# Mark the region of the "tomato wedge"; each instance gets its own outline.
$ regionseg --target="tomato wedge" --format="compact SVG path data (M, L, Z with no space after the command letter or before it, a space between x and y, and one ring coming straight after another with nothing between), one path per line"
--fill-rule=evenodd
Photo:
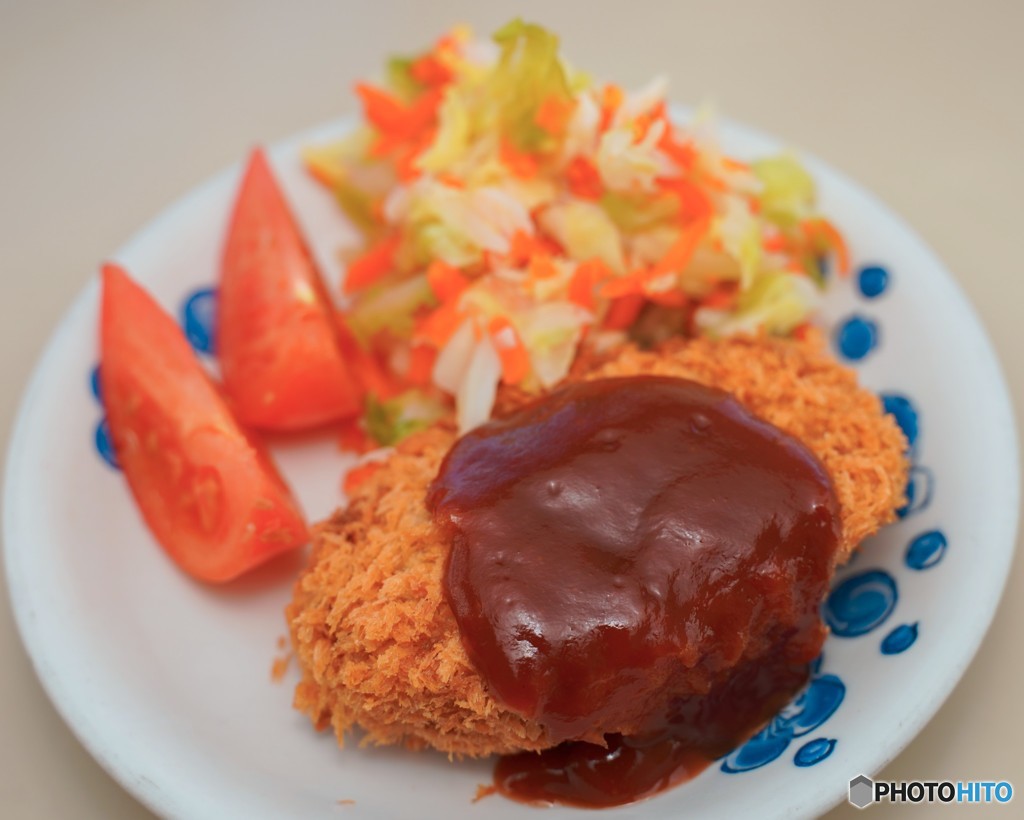
M223 397L206 374L173 319L119 267L107 264L102 271L103 286L100 330L102 395L114 448L141 513L156 539L182 569L200 580L218 582L229 580L279 553L300 546L308 540L303 514L263 448L249 437L233 417Z
M223 258L218 303L218 330L217 347L225 388L240 421L250 426L270 430L295 430L313 427L355 415L362 410L362 398L338 345L333 309L317 269L262 150L256 148L251 155L232 216Z

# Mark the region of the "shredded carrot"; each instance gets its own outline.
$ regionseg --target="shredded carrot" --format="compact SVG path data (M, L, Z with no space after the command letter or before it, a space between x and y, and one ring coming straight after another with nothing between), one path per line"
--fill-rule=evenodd
M396 235L382 240L351 262L347 270L344 281L344 293L351 293L364 288L376 282L385 276L392 270L395 255L400 240Z
M371 461L357 466L350 470L345 476L343 484L343 489L346 494L350 494L378 470L382 467L382 462Z
M708 173L704 173L700 178L707 188L717 192L724 193L728 191L730 187L726 180L720 176Z
M644 282L651 277L651 270L647 268L640 268L621 276L616 277L605 282L601 287L599 292L602 297L612 299L642 293Z
M417 336L439 348L443 347L458 328L464 318L455 301L444 303L421 320L417 329Z
M563 134L577 104L573 100L554 95L545 98L537 110L534 120L541 129L554 136Z
M471 267L474 273L491 271L495 270L503 256L495 251L485 250L481 254L481 261Z
M417 152L413 150L405 150L395 159L395 170L398 180L404 183L408 183L414 181L421 173L415 162L417 156Z
M552 256L563 256L567 253L565 248L557 241L552 237L545 235L540 235L537 239L542 250ZM537 216L533 214L533 219L536 220Z
M538 162L536 157L528 153L522 152L506 139L502 139L499 148L499 157L513 175L520 178L527 179L537 176L538 171Z
M842 234L824 217L811 220L807 220L802 224L802 228L811 240L820 240L835 254L839 273L843 276L849 275L851 267L851 259L848 246Z
M408 113L404 123L407 130L410 134L416 134L421 132L424 126L436 120L437 112L443 97L443 90L438 88L431 88L426 91L414 101L408 109Z
M420 84L426 86L442 86L450 82L453 77L452 71L434 54L426 54L413 62L410 68L410 75Z
M558 270L549 254L543 251L534 254L530 260L528 271L528 279L532 282L552 278L558 274Z
M449 172L442 172L435 175L435 179L439 182L449 187L457 189L465 189L465 181Z
M597 168L592 161L582 156L576 156L567 166L565 170L566 180L569 191L580 198L596 200L600 198L604 192L604 186Z
M419 344L413 344L410 350L409 364L406 377L409 383L416 386L426 386L431 384L433 369L438 353L437 349L429 345Z
M652 277L669 272L682 273L688 265L701 241L707 233L710 226L710 221L706 219L699 219L683 228L681 235L652 269Z
M781 252L787 249L790 243L788 239L784 234L778 233L778 234L766 236L762 239L762 248L769 253L776 252Z
M346 176L344 168L337 161L327 156L321 151L306 149L302 155L303 162L308 173L321 184L328 188L334 189L344 182Z
M439 300L443 302L453 300L461 294L469 285L470 281L458 268L439 259L432 262L427 269L427 277L428 283Z
M608 84L603 87L601 98L601 118L599 128L600 132L608 129L616 112L624 100L625 96L623 90L619 86L612 84Z
M401 182L408 182L420 176L422 172L417 161L433 142L436 136L436 129L434 125L425 126L423 131L403 144L394 154L395 172Z
M585 261L578 266L573 274L568 287L568 298L575 304L587 310L593 310L596 304L594 291L596 286L612 276L612 272L604 262L596 258Z
M363 104L365 118L378 130L384 132L392 131L402 127L406 113L406 107L396 96L385 90L363 83L358 83L355 89Z
M633 139L635 143L641 142L647 135L652 125L656 122L660 120L664 121L667 116L665 103L662 101L636 118L633 123Z
M338 442L340 449L362 454L374 449L374 444L363 427L361 418L357 417L344 422L340 428Z
M631 294L617 298L612 301L603 323L605 328L609 330L625 330L635 322L645 302L644 297L638 294Z
M377 138L371 150L372 155L382 157L394 154L403 147L419 144L423 147L430 143L424 140L424 133L434 124L442 94L440 88L430 88L407 105L390 92L362 83L355 88L363 103L366 118L377 132Z
M809 323L805 322L793 329L792 334L798 340L802 341L808 338L812 331L812 327Z
M340 174L334 173L329 169L324 166L316 164L308 160L305 163L306 170L316 181L328 188L334 188L341 182L342 178Z
M748 164L734 158L725 156L721 160L722 164L727 170L748 172L751 170Z
M435 45L435 50L440 53L457 53L462 45L470 38L471 32L463 25L459 25L454 27L448 32L439 37Z
M544 253L548 250L541 238L520 230L512 234L508 258L509 263L517 267L522 267L527 265L535 255Z
M411 182L421 175L421 171L416 162L418 157L421 152L418 146L417 145L407 146L396 155L394 159L394 166L396 175L399 181L406 183Z
M680 202L680 219L685 222L709 218L714 212L711 202L707 195L700 187L686 179L679 177L661 177L656 180L657 185L663 190L674 194Z
M698 156L698 152L690 142L680 142L672 128L666 128L658 144L659 149L670 157L681 169L686 170L692 169L696 163Z
M530 360L529 355L514 325L505 316L495 316L488 325L488 332L493 342L502 366L502 381L507 384L517 384L525 378L530 370Z

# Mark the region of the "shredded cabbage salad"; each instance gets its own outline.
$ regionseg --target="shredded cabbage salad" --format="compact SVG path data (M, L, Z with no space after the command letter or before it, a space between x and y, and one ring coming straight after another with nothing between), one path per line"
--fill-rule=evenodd
M365 248L349 262L343 288L349 299L341 319L368 393L363 429L378 444L392 444L449 412L453 400L460 432L489 419L500 383L536 393L565 378L582 342L602 348L621 343L641 327L667 327L678 333L722 335L740 332L799 333L814 310L829 255L842 273L850 265L842 236L816 209L814 181L794 156L782 155L747 163L725 155L715 142L711 119L699 116L686 129L670 120L661 78L633 93L592 80L561 57L556 36L537 25L514 20L487 40L473 39L467 28L454 29L421 55L390 60L383 85L357 85L366 123L338 143L309 147L303 156L311 173L334 192L340 205L365 235Z

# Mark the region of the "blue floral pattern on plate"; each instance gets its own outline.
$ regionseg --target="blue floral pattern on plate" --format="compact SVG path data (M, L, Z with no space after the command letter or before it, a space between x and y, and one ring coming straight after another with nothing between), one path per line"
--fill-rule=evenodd
M114 448L107 419L104 414L97 423L93 435L93 444L98 454L107 465L119 471L120 467ZM99 364L91 369L88 379L89 389L93 397L102 408L102 378Z
M820 762L833 753L837 742L835 739L821 738L816 738L803 745L796 753L793 760L794 764L800 767L806 767L814 765Z
M923 570L933 567L941 561L945 554L948 544L945 534L940 530L931 530L922 533L914 538L908 546L905 555L905 562L908 567L915 570Z
M885 267L878 265L866 265L859 270L856 281L860 292L865 298L874 299L882 295L888 289L890 278L889 271Z
M823 616L833 635L846 638L860 636L874 630L887 620L894 610L898 599L898 587L892 575L881 569L870 569L845 578L833 588L826 601L823 610Z
M197 352L205 354L214 354L216 345L216 328L215 323L217 304L217 293L215 288L201 288L192 292L185 300L182 306L180 322L187 339Z
M839 350L844 357L852 361L859 361L863 359L878 346L880 333L877 323L873 320L855 313L843 321L836 330L836 343Z
M902 624L891 631L883 640L880 647L880 651L885 655L892 655L901 653L910 648L917 639L918 635L918 623L912 624Z
M815 673L799 697L786 707L759 732L723 759L721 770L728 773L738 773L759 768L779 758L787 749L793 740L809 734L825 723L840 706L846 694L846 687L840 678L833 674ZM836 741L832 740L826 749L816 746L814 752L805 752L798 765L807 766L825 759L834 749Z

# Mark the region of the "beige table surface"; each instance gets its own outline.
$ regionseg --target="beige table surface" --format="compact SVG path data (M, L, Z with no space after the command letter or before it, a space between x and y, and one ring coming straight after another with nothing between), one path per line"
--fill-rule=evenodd
M661 72L671 76L673 99L689 102L712 98L727 114L815 152L866 185L908 219L953 269L987 327L1003 364L1017 407L1024 407L1024 205L1024 48L1024 3L1016 2L664 2L507 3L461 2L132 2L117 0L38 2L0 0L0 384L0 421L6 437L32 365L61 315L104 258L173 199L240 155L257 140L273 140L354 109L351 83L380 65L386 53L420 47L453 21L467 20L486 33L516 12L555 26L576 63L632 87ZM16 818L143 818L149 814L96 765L62 723L40 688L14 627L4 584L0 604L0 816ZM995 622L972 666L939 714L885 772L887 778L1011 779L1024 790L1024 715L1019 692L1024 668L1019 635L1024 613L1024 574L1019 556ZM1023 794L999 816L1022 816ZM894 809L874 808L872 817L894 817ZM845 806L829 817L854 817Z

